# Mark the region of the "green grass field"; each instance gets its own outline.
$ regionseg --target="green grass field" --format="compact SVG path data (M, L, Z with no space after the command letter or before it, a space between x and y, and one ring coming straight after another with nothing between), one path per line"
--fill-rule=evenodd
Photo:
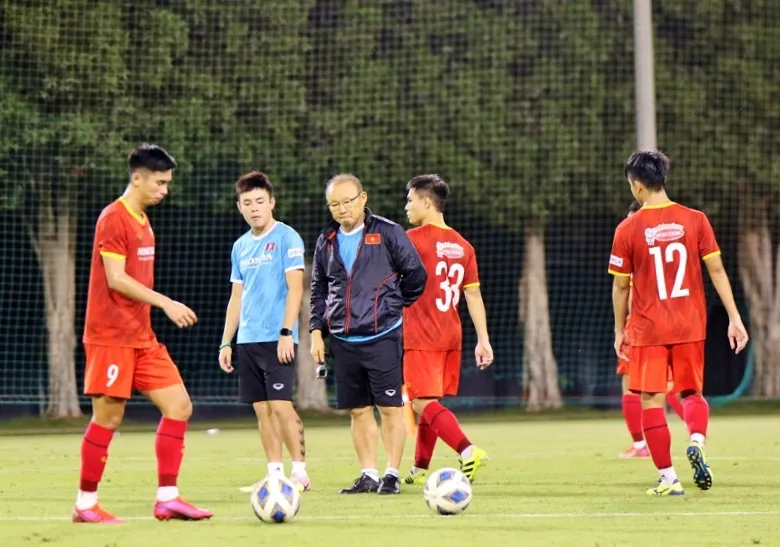
M491 460L474 485L474 500L465 514L454 517L436 517L426 508L420 488L406 487L399 497L341 496L337 491L355 477L357 468L346 423L307 429L310 474L315 490L304 495L298 519L283 525L265 525L256 519L239 487L253 482L265 473L265 461L256 431L227 429L216 435L206 435L204 426L194 425L189 435L180 486L187 499L216 512L212 521L159 523L150 516L155 487L154 424L146 425L146 431L126 432L114 440L101 492L102 505L131 521L119 526L74 525L69 521L78 478L80 436L76 434L3 436L0 460L0 546L48 544L83 547L249 545L333 546L470 545L477 547L511 545L780 545L780 430L777 416L750 417L714 416L707 448L716 483L712 490L703 494L693 486L684 453L687 437L683 423L671 415L677 469L687 491L682 498L649 498L643 493L657 478L650 460L619 461L616 455L629 444L622 421L613 416L600 420L463 422L473 441L490 451ZM448 447L438 444L433 467L458 465ZM403 471L411 464L414 443L408 440Z

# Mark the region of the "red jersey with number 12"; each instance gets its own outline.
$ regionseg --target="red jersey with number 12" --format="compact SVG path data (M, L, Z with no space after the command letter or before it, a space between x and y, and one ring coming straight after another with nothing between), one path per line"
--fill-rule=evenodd
M417 250L428 275L427 282L423 293L416 302L404 310L403 316L404 334L404 348L408 350L439 351L462 350L462 329L458 310L462 289L479 285L477 261L473 246L455 230L431 224L426 224L408 231L408 236Z
M721 254L711 224L704 213L671 202L660 206L644 207L621 223L616 230L609 265L609 274L633 278L633 294L631 300L631 328L628 341L633 346L671 345L706 340L707 313L701 261Z

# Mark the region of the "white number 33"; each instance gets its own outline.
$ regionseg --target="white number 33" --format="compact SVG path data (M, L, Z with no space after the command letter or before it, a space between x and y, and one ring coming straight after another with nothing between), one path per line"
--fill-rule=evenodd
M441 279L439 286L443 292L443 298L436 298L436 307L442 312L447 312L453 307L457 307L460 296L460 287L463 280L465 271L463 266L458 263L454 263L450 266L444 261L439 261L436 266L436 276Z

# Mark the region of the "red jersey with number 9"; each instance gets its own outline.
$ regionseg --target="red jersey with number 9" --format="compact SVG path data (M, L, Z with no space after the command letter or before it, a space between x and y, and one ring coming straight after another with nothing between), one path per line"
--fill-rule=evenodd
M721 253L708 217L700 211L669 202L660 206L645 206L618 226L615 233L609 264L609 273L616 276L632 276L633 284L630 341L631 346L650 346L679 344L706 340L707 312L701 262Z
M430 224L426 224L408 231L408 236L417 250L428 275L428 279L422 295L416 302L404 310L403 316L404 334L404 348L408 350L443 351L460 350L462 346L462 328L458 310L462 289L479 285L478 269L475 252L469 242L453 229Z

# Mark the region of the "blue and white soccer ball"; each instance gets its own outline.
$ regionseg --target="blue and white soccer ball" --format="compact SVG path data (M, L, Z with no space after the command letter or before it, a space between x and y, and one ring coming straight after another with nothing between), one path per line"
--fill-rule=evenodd
M281 523L289 521L296 516L300 508L300 494L294 483L285 477L277 476L269 476L260 481L255 487L251 494L250 499L251 506L257 518L266 523Z
M427 480L424 489L424 498L430 509L441 515L455 515L464 511L469 505L472 499L472 489L469 479L460 471L453 468L443 468L432 473Z

